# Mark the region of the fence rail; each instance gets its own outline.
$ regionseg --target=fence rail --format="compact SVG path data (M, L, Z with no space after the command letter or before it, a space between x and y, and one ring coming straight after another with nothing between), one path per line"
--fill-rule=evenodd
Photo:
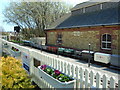
M66 74L67 75L72 76L75 80L75 82L74 87L77 88L111 88L120 89L120 80L116 80L115 77L107 75L107 74L100 73L99 71L92 70L88 68L84 68L81 66L79 66L73 63L63 60L62 59L51 56L45 55L44 53L40 52L38 52L32 49L32 50L28 48L21 46L18 45L7 41L6 40L2 40L3 43L7 43L9 46L8 50L12 47L14 47L18 48L21 52L22 53L26 53L30 55L30 63L29 61L30 67L30 75L32 76L32 80L42 88L55 88L48 83L39 77L39 69L34 66L33 58L35 58L41 62L41 64L45 64L50 66L61 71L61 72Z

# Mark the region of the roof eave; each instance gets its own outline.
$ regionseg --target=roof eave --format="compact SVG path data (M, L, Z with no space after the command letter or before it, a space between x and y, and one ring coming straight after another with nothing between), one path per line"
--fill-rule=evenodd
M100 26L113 25L120 25L120 23L113 23L109 24L100 24L90 25L86 25L76 26L64 27L54 28L48 29L44 29L44 31L54 30L61 29L69 29L76 28L87 27L91 27Z

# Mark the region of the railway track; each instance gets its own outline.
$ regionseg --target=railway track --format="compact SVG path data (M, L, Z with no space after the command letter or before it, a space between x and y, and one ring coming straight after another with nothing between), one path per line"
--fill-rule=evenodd
M120 67L112 66L109 65L111 64L106 64L102 63L98 62L100 63L93 61L95 62L91 62L91 64L95 66L96 64L98 68L100 66L101 67L105 67L112 70L115 70L115 72L119 72L120 75ZM58 55L58 53L49 52L45 50L42 49L43 52L44 50L44 52L52 54L57 55L57 57L60 56L65 58L69 58L77 60L79 62L80 60L80 63L83 62L81 63L88 64L87 60L82 60L78 58L76 58L72 56L70 57L71 56L61 55L60 54ZM28 46L24 46L32 49L33 49L39 50L41 53L41 49L36 48Z

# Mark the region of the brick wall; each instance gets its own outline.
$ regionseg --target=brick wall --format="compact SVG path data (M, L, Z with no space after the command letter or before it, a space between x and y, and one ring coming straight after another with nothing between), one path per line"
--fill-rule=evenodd
M57 36L56 32L48 32L47 35L47 44L56 45L56 34Z
M117 33L118 37L116 42L118 42L117 46L118 45L117 51L118 49L118 55L120 55L120 31L119 29Z
M113 54L119 54L120 56L120 52L117 51L120 51L120 47L119 49L120 44L118 36L119 37L120 37L120 33L119 28L120 26L99 26L97 27L89 27L79 28L65 29L53 30L47 31L47 43L51 45L57 45L56 41L57 39L56 37L58 33L61 33L62 35L62 46L64 47L68 47L78 49L88 49L88 45L90 42L91 46L91 50L96 51L108 53ZM111 35L112 37L112 50L107 50L101 49L101 36L102 34L106 34L106 33Z
M113 37L112 40L113 38L112 43L112 53L116 53L115 54L119 52L117 51L120 50L120 48L118 49L119 45L118 44L120 43L118 39L118 34L119 36L118 31L119 30L115 30L113 33ZM120 55L120 54L119 53L119 55Z
M96 39L96 34L100 33L98 31L72 31L70 32L63 32L63 44L61 45L68 47L82 49L88 49L88 44L90 43L91 44L91 48L95 50L95 49L98 50L96 47L96 43L98 42L98 39ZM78 32L78 34L76 33Z

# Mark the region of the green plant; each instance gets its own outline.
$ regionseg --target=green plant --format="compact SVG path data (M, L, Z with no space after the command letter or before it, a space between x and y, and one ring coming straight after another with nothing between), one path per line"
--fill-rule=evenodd
M16 48L12 47L12 50L15 51L20 51Z
M20 60L16 60L16 59L12 57L8 57L6 58L2 57L0 61L0 64L2 68L2 74L1 73L0 75L2 75L2 89L4 90L5 88L5 90L11 88L15 88L19 89L26 88L32 88L36 87L32 85L30 79L30 78L27 73L22 67L21 61Z
M46 72L46 73L50 75L56 79L62 82L67 82L72 80L74 79L62 73L58 70L56 70L52 68L51 67L46 65L43 65L39 68L41 69Z
M23 41L12 40L11 42L18 43L23 43Z
M54 71L52 69L47 67L44 71L48 73L50 76Z
M5 58L7 58L8 55L4 52L2 52L2 56Z

